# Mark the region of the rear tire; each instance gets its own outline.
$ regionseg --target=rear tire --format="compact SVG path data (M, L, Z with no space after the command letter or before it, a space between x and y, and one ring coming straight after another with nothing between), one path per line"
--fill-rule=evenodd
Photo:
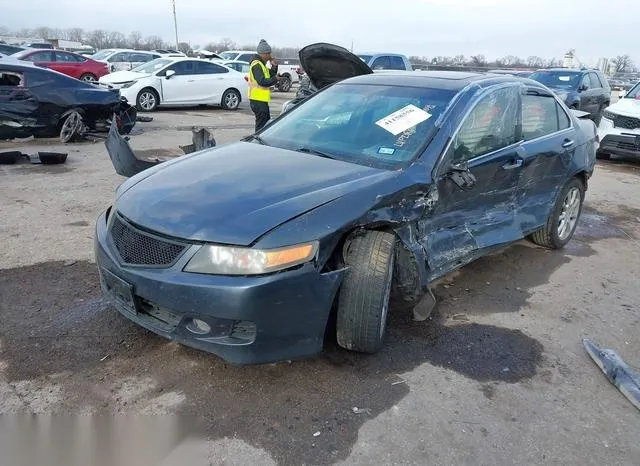
M552 249L559 249L565 246L572 238L582 210L585 190L583 182L577 178L571 178L561 190L556 200L556 202L545 226L531 235L530 238L535 244Z
M367 353L374 353L380 349L384 340L393 274L395 238L393 234L377 231L370 231L363 235L354 238L345 249L345 261L349 269L339 292L337 309L336 330L337 342L342 348Z
M222 108L226 110L237 110L239 107L241 101L241 97L238 91L234 89L229 89L224 92L222 97L221 104Z
M281 92L289 92L292 86L292 82L290 78L291 77L284 75L286 76L282 76L281 80L278 83L278 90Z
M91 73L84 73L80 78L80 80L87 82L94 82L98 81L98 80L97 76Z

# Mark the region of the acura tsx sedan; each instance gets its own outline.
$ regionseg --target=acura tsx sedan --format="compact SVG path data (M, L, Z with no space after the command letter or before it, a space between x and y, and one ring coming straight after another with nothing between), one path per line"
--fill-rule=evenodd
M512 242L526 237L547 248L562 248L571 239L579 219L588 181L594 169L597 140L594 122L578 118L546 86L526 78L455 72L402 73L398 74L369 74L345 79L324 88L244 140L193 153L147 169L131 177L117 188L115 202L97 220L95 250L102 288L123 315L154 333L218 355L233 363L262 363L306 357L322 352L325 335L335 332L339 346L349 350L374 354L383 344L391 295L415 306L429 295L432 281Z

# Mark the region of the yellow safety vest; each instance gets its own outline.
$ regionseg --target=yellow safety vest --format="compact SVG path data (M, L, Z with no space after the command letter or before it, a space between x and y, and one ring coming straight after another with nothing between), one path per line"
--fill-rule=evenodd
M265 87L259 86L253 74L253 67L255 63L258 63L262 69L265 78L270 78L270 70L259 60L254 60L250 65L249 76L248 74L249 92L249 99L252 100L264 102L270 102L271 98L271 93L269 87Z

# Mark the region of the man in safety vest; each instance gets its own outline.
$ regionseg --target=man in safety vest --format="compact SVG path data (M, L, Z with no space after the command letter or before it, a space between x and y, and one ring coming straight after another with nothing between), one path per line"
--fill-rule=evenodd
M272 50L269 44L263 39L261 39L257 48L257 54L252 58L248 77L250 106L255 115L255 132L259 131L270 119L269 103L271 99L271 94L270 87L274 85L280 79L277 75L277 62L271 55ZM267 61L271 63L271 70L266 65Z

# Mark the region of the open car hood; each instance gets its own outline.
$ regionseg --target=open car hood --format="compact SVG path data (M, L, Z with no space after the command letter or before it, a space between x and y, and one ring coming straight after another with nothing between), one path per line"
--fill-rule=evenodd
M358 57L345 48L336 45L325 43L315 43L302 48L299 53L300 62L302 67L312 83L318 90L336 82L353 77L373 73L370 67Z

